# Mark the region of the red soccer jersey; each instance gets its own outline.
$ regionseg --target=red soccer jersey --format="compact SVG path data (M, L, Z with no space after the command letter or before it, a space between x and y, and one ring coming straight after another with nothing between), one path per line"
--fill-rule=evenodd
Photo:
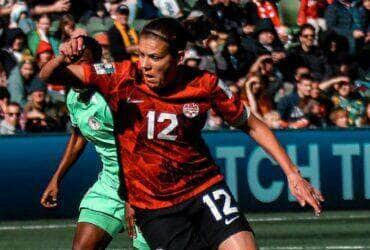
M180 67L176 83L159 94L153 91L143 83L135 80L136 70L135 66L129 62L123 62L114 64L99 64L92 66L84 66L85 84L94 85L105 96L114 113L116 128L116 134L119 144L119 154L129 201L131 205L144 209L157 209L171 206L192 198L223 179L223 177L211 156L201 136L201 132L207 117L207 113L211 108L229 123L238 126L245 122L250 113L237 98L212 74L191 69L187 67Z

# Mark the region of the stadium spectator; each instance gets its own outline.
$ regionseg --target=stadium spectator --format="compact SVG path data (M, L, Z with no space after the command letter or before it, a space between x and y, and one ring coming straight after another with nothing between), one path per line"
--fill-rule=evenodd
M4 115L4 119L0 122L0 135L13 135L22 133L20 126L21 107L16 103L12 102L10 102L6 107L6 111Z
M183 64L188 66L191 67L198 68L199 70L199 67L201 59L198 53L195 48L191 48L186 50L184 55Z
M370 102L368 102L366 106L366 110L365 115L363 122L363 126L369 127L370 125Z
M61 18L59 24L58 30L56 32L55 36L59 41L63 42L71 38L72 35L76 27L76 24L74 19L72 15L70 14L64 14Z
M30 52L27 48L26 45L27 47L26 37L22 30L18 28L14 28L16 29L10 29L8 32L8 39L7 43L8 47L7 50L17 63L19 64L23 58L24 55L30 54Z
M277 47L282 46L275 29L272 23L269 19L261 19L257 24L255 31L253 35L257 42L250 41L250 43L246 44L245 42L245 46L248 51L253 51L257 55L265 54L270 52L270 53Z
M200 63L199 68L202 70L207 70L211 72L216 73L216 66L215 55L221 51L223 46L221 45L219 36L215 32L212 36L209 25L210 25L207 21L203 20L203 13L201 15L193 19L189 18L183 22L184 27L188 30L189 36L191 36L194 40L191 46L198 52L200 59Z
M33 0L31 1L27 1L27 4L30 9L31 14L34 15L39 15L55 13L61 13L69 11L71 7L71 1L69 0Z
M12 7L12 11L10 15L10 22L9 27L12 28L19 28L26 34L31 31L35 29L35 25L30 15L29 10L26 4L23 2L18 1L16 5Z
M17 62L15 60L11 55L9 52L2 48L0 48L0 63L5 71L7 76L9 76L11 71L12 71L15 66L17 66Z
M297 24L301 26L308 23L314 26L317 32L321 29L325 31L326 29L326 22L322 15L321 15L326 8L328 4L326 0L300 0L300 4L297 17Z
M320 80L328 78L331 74L331 70L327 63L327 59L322 50L314 44L316 35L315 32L315 28L309 24L304 24L300 29L299 36L299 40L300 44L296 47L291 49L289 53L289 61L292 66L297 65L307 65L311 70L311 74L316 80Z
M208 10L202 10L209 19L216 24L220 25L224 28L226 32L230 32L237 29L239 25L241 19L243 19L244 15L243 9L237 4L232 1L227 0L225 1L219 1L208 1L206 2L211 3L208 8Z
M253 35L255 31L257 22L258 22L258 18L256 21L251 20L251 18L245 18L241 20L241 26L239 30L240 37L242 46L246 49L248 49L248 46L252 46L256 43L255 42Z
M45 14L39 17L37 23L37 29L27 34L28 44L28 46L31 51L33 55L36 55L36 52L39 45L40 41L44 41L50 44L52 48L55 55L56 55L60 52L58 52L60 41L58 40L54 37L49 34L50 29L51 25L51 20L49 16Z
M348 39L351 54L355 52L355 41L353 35L354 18L353 13L355 9L354 6L354 1L350 0L336 0L331 3L326 10L325 14L325 18L327 25L328 30L336 33Z
M127 6L122 4L117 7L115 14L114 26L108 30L107 34L108 34L110 46L110 52L115 62L116 61L120 61L130 59L134 62L138 61L138 53L137 49L138 39L138 35L133 27L129 27L128 20L129 10Z
M50 59L54 57L53 49L52 48L50 44L44 41L40 41L35 54L36 58L36 62L39 69L41 69Z
M263 120L264 115L272 111L273 109L273 101L266 91L266 84L263 80L262 75L251 75L245 82L244 90L246 95L245 104L250 107L253 114L257 116L259 119Z
M253 62L254 56L252 53L247 51L241 46L239 38L232 35L230 35L226 42L224 49L218 53L215 57L217 64L217 72L220 78L224 80L229 84L236 82L239 78L246 75L250 66Z
M27 6L24 2L18 1L12 6L12 8L10 13L9 24L9 28L16 28L18 27L18 23L20 19L24 19L28 14L28 10Z
M302 106L305 104L306 100L310 97L312 85L312 78L308 75L303 75L300 80L296 85L296 89L289 95L284 97L279 101L277 105L277 109L283 120L289 123L289 128L304 128L309 126L309 120L305 116Z
M7 87L7 75L5 70L0 61L0 87Z
M208 113L207 121L203 129L206 130L212 130L210 131L221 130L227 128L227 127L220 116L219 116L212 110L211 109Z
M286 49L290 49L293 45L293 38L292 33L289 27L285 26L280 26L278 30L277 29L278 36L285 50Z
M365 110L365 105L363 101L352 91L353 87L351 83L346 81L343 81L335 84L335 92L332 96L331 99L334 105L334 108L340 108L348 112L348 120L349 126L361 126L361 118L364 114Z
M47 132L64 131L65 129L63 122L63 118L65 121L66 112L63 108L59 108L58 105L54 104L47 100L46 95L46 87L44 83L39 79L35 78L32 88L30 90L30 99L27 103L24 108L26 119L26 132Z
M250 5L255 5L255 7L251 6L247 6L250 8L246 10L253 11L257 10L257 11L253 13L258 13L258 17L261 19L270 19L274 25L275 27L279 27L282 23L280 19L277 7L274 2L275 1L265 0L252 0L251 2L250 0Z
M13 6L14 8L15 2L16 1L12 0L10 1L3 1L0 6L0 17L7 16L11 13Z
M338 60L342 60L342 58L344 58L348 57L349 53L349 45L348 40L344 37L332 32L324 36L322 46L321 44L322 49L325 54L326 55L328 64L329 64L332 71L334 70L338 63ZM334 74L335 76L335 72L333 72Z
M4 119L4 115L6 111L6 108L10 99L10 95L6 87L0 87L0 120Z
M328 124L327 117L327 112L325 104L321 99L315 99L311 98L313 99L306 99L304 104L301 105L306 118L309 120L309 128L320 128L327 127L329 123ZM312 94L312 89L311 91L311 96ZM314 85L315 83L311 84Z
M261 76L266 84L266 93L270 96L271 96L274 101L275 102L276 102L283 96L280 96L281 92L278 90L284 87L281 73L277 67L275 67L274 62L271 55L269 54L262 54L262 55L258 57L254 64L250 67L249 74L250 75L261 75Z
M153 2L154 6L158 8L162 16L166 16L174 18L179 18L183 17L183 12L179 3L175 0L153 0Z
M348 128L349 126L349 121L348 112L340 108L336 108L338 109L334 109L330 114L330 119L331 121L336 127L341 128Z
M356 3L353 13L353 17L354 21L353 26L353 36L356 42L356 50L359 51L365 44L370 42L370 0L361 0Z
M21 62L19 66L14 68L11 72L8 79L8 84L7 88L11 96L11 101L18 103L22 108L26 104L27 100L27 96L32 86L32 81L36 72L36 67L34 61L30 60L26 60Z

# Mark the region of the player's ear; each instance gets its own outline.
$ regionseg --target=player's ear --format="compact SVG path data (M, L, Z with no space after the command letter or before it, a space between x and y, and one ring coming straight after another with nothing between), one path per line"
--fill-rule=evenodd
M177 60L178 64L181 64L183 61L185 52L183 51L185 50L181 50L177 52Z

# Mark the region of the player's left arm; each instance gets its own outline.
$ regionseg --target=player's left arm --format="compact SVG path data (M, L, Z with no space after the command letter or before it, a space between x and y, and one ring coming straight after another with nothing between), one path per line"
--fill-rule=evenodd
M300 174L298 168L294 165L285 151L273 133L268 127L268 126L251 113L249 107L245 107L237 96L234 95L222 80L217 80L211 92L211 106L221 117L231 125L239 128L252 137L266 152L270 154L281 167L287 177L290 189L292 193L297 199L301 206L305 206L307 203L313 207L317 215L321 213L321 202L323 201L323 197L319 191L312 187L310 183L305 180Z
M285 174L287 178L290 190L297 199L301 206L305 206L307 203L314 208L315 214L318 215L322 212L321 203L324 199L321 193L302 177L297 167L293 163L282 146L280 144L272 131L268 127L267 125L251 113L241 128L244 132L250 135L266 152L272 156L279 165Z

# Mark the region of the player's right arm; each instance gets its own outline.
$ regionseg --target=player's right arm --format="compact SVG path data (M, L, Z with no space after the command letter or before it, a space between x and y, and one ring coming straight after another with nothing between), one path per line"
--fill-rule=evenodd
M72 58L77 58L81 56L83 52L83 38L81 37L77 39L71 39L70 41L62 43L59 49L60 53L61 54L52 59L41 68L39 75L40 79L51 84L66 85L77 87L81 87L85 83L85 79L84 70L82 65L72 64Z
M91 49L84 45L84 39L88 39L85 37L77 37L61 44L60 49L60 55L49 61L40 71L39 76L41 79L50 84L65 85L71 86L77 88L96 88L103 96L110 96L111 92L119 86L124 84L128 84L135 80L136 74L136 66L129 61L124 61L117 63L109 63L105 64L101 63L91 63L91 59L88 52L95 53ZM79 59L77 64L71 63L77 59Z
M86 146L87 142L84 138L80 133L76 127L72 133L68 142L63 156L60 162L58 167L53 176L49 182L41 198L41 203L44 207L48 208L52 208L57 206L57 198L60 184L63 178L68 171L79 158L84 150Z

